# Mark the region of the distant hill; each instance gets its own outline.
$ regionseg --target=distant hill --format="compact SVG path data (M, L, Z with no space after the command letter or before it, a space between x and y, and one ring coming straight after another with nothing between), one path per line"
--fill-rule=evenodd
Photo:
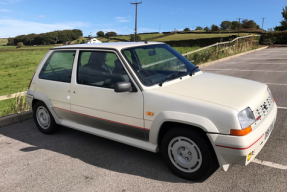
M8 41L8 39L6 38L1 38L0 41L0 46L7 45Z

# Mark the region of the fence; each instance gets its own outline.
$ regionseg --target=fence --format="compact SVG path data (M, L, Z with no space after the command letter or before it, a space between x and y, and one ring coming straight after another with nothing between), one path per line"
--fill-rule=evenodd
M191 54L216 46L218 49L218 46L223 45L226 47L226 45L229 45L234 42L240 39L241 39L257 36L261 36L259 35L250 35L246 36L238 37L232 40L233 41L219 42L205 47L189 52L188 52L184 54L181 54L186 57ZM3 100L14 98L16 97L14 96L21 96L25 95L25 92L19 92L21 93L17 93L1 96L0 97L0 101ZM145 66L145 68L156 64L160 62L156 62L157 63L152 63L151 65ZM167 60L171 60L176 58L169 58L171 59L167 59ZM161 62L163 61L159 61Z
M246 36L238 37L232 40L233 41L219 42L205 47L189 52L188 52L184 54L181 54L186 57L187 56L193 53L195 53L209 48L217 46L216 47L218 48L219 45L224 45L225 47L228 43L228 45L240 39L252 37L257 36L261 36L259 35L250 35Z

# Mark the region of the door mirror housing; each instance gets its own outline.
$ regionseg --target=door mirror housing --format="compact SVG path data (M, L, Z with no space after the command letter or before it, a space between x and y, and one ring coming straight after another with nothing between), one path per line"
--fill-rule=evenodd
M114 91L117 92L128 92L132 90L131 83L129 82L118 82L115 84Z

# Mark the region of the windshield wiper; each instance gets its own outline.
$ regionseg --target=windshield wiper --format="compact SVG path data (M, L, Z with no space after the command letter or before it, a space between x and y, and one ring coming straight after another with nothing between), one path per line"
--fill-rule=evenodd
M191 68L189 75L192 76L193 75L193 71L199 68L197 67L199 66L195 66L192 70Z
M186 72L177 72L175 73L174 73L166 77L165 80L159 83L159 86L162 86L163 83L172 78L180 75L183 74L188 73Z

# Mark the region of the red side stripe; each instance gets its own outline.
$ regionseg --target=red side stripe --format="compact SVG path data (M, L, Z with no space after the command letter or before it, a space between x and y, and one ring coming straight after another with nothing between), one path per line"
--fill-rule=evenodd
M126 124L110 120L97 117L84 114L68 110L56 107L53 108L55 108L66 111L82 115L90 117L99 119L111 122L120 124L133 127L146 130L150 130L145 128L135 126L133 125Z
M26 97L30 98L31 99L33 98L31 97L26 95Z
M261 137L248 147L244 148L236 148L227 146L217 145L216 146L220 147L233 149L242 150L248 149L261 139L264 135L264 133Z

